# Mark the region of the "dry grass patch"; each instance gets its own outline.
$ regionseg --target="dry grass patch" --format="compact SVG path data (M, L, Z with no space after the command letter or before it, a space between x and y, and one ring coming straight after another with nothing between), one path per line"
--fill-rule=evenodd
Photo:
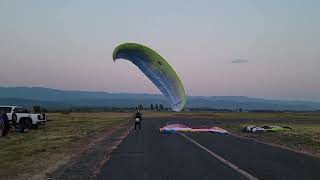
M94 138L114 127L127 123L130 115L127 113L79 113L63 114L55 113L53 114L49 114L49 120L46 126L23 134L17 133L10 133L8 137L0 138L0 179L13 179L11 178L24 179L29 178L33 175L46 172L56 166L64 163L71 157L73 153L76 153L86 146Z

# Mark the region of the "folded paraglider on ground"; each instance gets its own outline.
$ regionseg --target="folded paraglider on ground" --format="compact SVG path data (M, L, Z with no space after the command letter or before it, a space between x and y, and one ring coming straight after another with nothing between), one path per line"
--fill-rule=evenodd
M160 132L163 133L170 134L180 132L210 132L214 133L229 134L229 132L219 127L201 128L192 128L185 126L187 125L179 124L170 124L165 126L161 128L160 127Z
M267 132L271 132L286 131L292 129L292 128L284 126L247 126L243 128L243 132L252 133L258 133Z

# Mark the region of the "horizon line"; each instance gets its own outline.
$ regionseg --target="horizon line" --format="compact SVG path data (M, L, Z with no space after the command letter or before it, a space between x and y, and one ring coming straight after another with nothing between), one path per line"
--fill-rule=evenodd
M63 89L55 88L40 86L0 86L0 88L38 88L54 90L59 91L65 91L70 92L74 91L83 92L100 93L119 94L129 94L144 95L142 94L151 95L164 95L160 93L159 94L155 93L142 93L124 92L115 92L109 91L91 90L87 90ZM187 93L187 97L243 97L247 98L263 100L278 101L286 101L307 102L320 103L320 100L313 100L315 101L310 100L306 100L288 99L280 99L274 98L256 97L252 96L236 95L188 95Z

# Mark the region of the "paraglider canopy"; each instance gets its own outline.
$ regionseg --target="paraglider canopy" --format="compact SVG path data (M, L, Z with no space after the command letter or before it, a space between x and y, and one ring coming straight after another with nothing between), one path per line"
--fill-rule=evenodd
M134 64L150 79L167 98L170 101L171 107L174 111L181 111L186 103L186 97L184 88L180 79L177 74L167 61L156 52L153 50L143 45L134 43L126 43L120 45L116 47L113 53L113 60L119 59L123 59L131 61Z
M192 128L185 126L187 125L179 124L170 124L158 129L163 133L167 133L171 134L179 132L209 132L223 134L229 134L229 132L219 127L203 128Z

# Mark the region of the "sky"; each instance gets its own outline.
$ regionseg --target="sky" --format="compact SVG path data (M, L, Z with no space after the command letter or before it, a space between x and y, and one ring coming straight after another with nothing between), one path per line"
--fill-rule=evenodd
M320 1L303 0L233 0L218 1L212 0L163 0L159 1L145 0L126 1L122 0L53 0L0 0L0 86L32 86L71 90L80 90L141 93L161 93L130 61L113 62L112 53L115 47L121 43L132 42L141 43L155 50L171 64L181 79L188 95L205 96L246 96L273 99L308 100L320 101L320 10Z

